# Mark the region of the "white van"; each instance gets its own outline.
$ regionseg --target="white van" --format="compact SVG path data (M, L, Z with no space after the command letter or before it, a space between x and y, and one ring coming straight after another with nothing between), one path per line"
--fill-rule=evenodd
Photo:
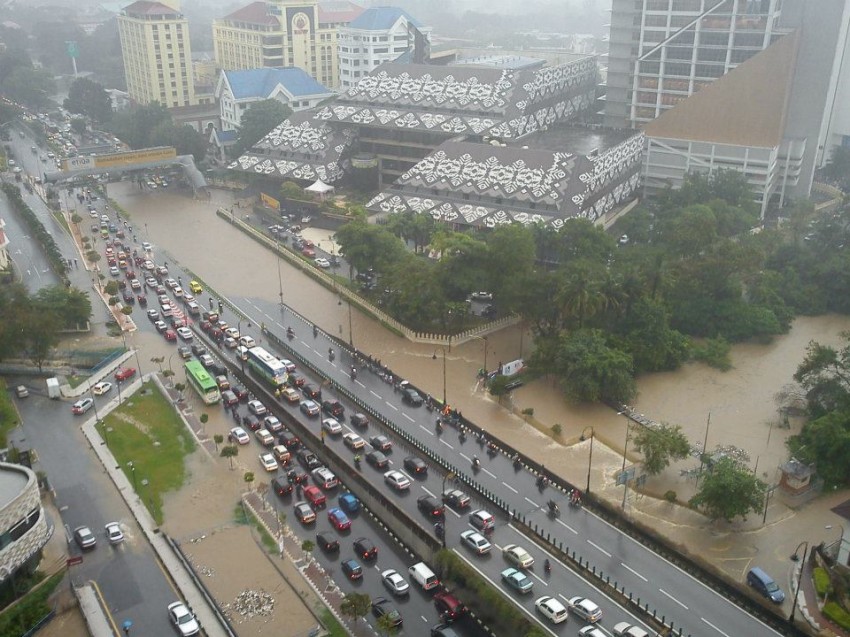
M428 566L423 562L421 562L409 567L409 573L412 579L420 585L424 591L428 591L438 587L440 583L438 578Z

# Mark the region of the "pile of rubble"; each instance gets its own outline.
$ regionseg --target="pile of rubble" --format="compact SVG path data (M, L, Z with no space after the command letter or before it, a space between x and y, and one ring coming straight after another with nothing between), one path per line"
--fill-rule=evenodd
M262 590L257 591L248 589L239 593L231 604L227 604L223 609L229 618L246 620L256 617L268 617L273 613L275 602L274 598L268 593Z

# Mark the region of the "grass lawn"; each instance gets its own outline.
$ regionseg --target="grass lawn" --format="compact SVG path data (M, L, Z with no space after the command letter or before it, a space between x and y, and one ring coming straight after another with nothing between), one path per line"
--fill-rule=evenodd
M152 383L148 382L118 409L109 414L104 420L104 426L113 430L106 432L109 447L122 469L158 524L163 523L162 498L164 493L179 489L187 478L183 458L195 449L194 439L186 429L171 403L159 393ZM142 485L146 478L148 486Z

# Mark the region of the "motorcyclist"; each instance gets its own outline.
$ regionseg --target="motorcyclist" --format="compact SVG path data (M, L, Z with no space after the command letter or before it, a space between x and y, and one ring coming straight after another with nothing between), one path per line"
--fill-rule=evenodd
M328 352L329 358L332 362L334 360L335 356L333 348L329 348Z
M313 334L314 338L318 336L318 328L315 324L313 327Z
M358 453L354 456L354 460L355 466L359 468L360 467L361 457Z
M477 470L478 469L480 468L480 461L477 456L478 455L474 455L472 459L472 463L473 469Z
M547 557L544 562L544 569L546 573L550 573L551 571L551 565L550 561Z

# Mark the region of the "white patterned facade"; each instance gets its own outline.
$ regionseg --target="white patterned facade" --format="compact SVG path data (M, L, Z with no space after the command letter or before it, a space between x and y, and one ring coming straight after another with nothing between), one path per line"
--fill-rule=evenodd
M0 582L5 581L40 552L52 535L53 526L48 520L41 503L37 479L34 472L23 466L5 463L0 463L0 493L4 499L0 513Z

